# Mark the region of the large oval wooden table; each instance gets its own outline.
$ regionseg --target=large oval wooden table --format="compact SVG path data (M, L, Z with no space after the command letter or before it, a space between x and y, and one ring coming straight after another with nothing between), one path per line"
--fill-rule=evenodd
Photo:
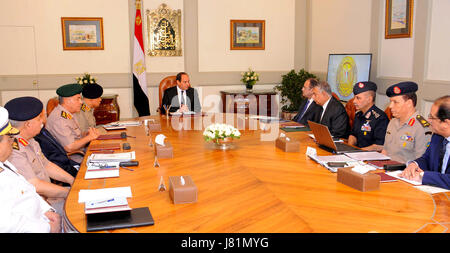
M82 165L68 196L65 207L67 218L71 225L81 232L86 232L86 217L84 213L84 204L78 203L78 192L82 189L94 189L131 186L133 196L127 200L132 208L149 207L156 224L152 226L113 230L106 232L155 232L160 233L183 232L211 232L228 233L232 232L267 233L291 232L316 233L355 232L359 233L376 232L448 232L450 201L447 193L429 194L416 189L411 185L402 181L382 183L379 190L370 192L361 192L336 181L337 173L332 173L305 156L307 145L316 148L320 156L330 154L320 149L305 132L294 132L284 133L290 137L301 141L301 152L287 153L276 148L274 139L278 134L278 124L271 124L272 130L260 130L259 121L242 115L218 114L200 117L178 117L154 116L138 118L134 120L152 118L161 123L162 131L146 135L143 126L126 128L129 135L138 137L124 140L110 140L102 142L128 142L136 153L139 166L130 171L121 169L119 178L84 180L86 165ZM158 191L161 175L168 190L168 176L190 175L198 189L198 203L173 205L168 191ZM241 128L241 138L235 141L232 150L215 150L213 143L205 143L202 134L205 127L218 120L230 123ZM170 159L158 159L160 167L154 167L154 149L148 145L150 139L160 133L164 134L173 146L174 157Z

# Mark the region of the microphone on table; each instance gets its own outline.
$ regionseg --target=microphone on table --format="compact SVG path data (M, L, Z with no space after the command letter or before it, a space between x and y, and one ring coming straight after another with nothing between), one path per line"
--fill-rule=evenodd
M121 132L120 136L121 134L121 138L128 138L126 137L137 138L133 136L129 136L125 133L127 132Z

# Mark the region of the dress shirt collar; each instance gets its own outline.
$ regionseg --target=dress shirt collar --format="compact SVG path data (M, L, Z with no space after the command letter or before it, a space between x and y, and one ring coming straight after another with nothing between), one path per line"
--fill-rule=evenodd
M329 103L332 98L332 96L330 96L330 98L326 101L322 107L323 108L321 118L320 120L322 120L324 114Z

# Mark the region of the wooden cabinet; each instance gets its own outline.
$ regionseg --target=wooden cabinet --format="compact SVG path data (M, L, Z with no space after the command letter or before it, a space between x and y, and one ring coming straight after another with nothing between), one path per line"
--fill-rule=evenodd
M117 100L118 95L116 94L112 94L114 95L104 95L102 96L102 100L100 106L94 110L94 115L96 119L96 123L97 125L106 124L112 122L119 121L120 117L120 109Z
M270 90L263 90L259 91L248 92L244 91L221 91L221 96L223 107L223 112L240 113L259 115L271 116L272 113L277 114L278 110L278 105L276 102L276 98L277 92Z

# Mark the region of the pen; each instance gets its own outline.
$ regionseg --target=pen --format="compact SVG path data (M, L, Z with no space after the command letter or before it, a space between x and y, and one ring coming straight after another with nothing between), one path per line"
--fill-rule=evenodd
M94 205L105 203L109 202L114 201L114 198L111 199L102 201L93 203L91 203L91 206Z
M135 171L133 169L121 166L120 168L127 169L125 170Z

